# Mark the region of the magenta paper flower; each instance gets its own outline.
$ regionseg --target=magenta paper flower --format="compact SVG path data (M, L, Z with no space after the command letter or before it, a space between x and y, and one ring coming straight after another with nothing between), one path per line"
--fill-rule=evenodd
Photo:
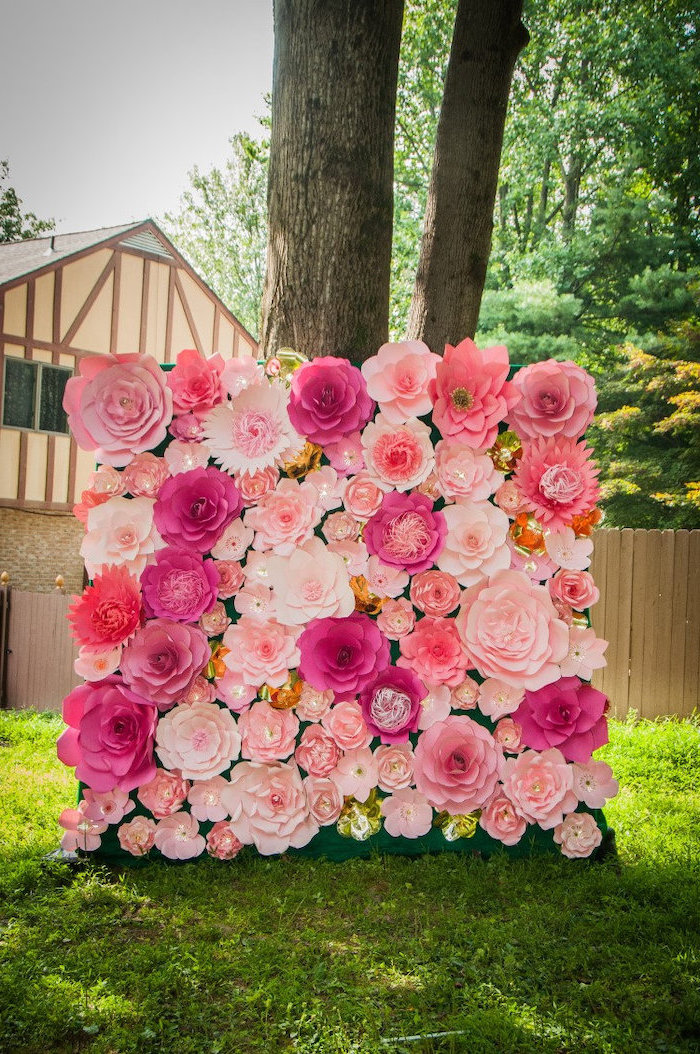
M204 435L213 457L222 467L224 471L231 474L245 472L252 473L282 464L303 446L303 441L290 423L284 386L266 383L245 388L231 401L217 406L206 415L203 422Z
M120 845L123 850L134 856L142 856L147 854L154 845L157 825L154 820L140 815L127 823L122 824L118 829L117 834Z
M362 364L361 370L367 384L368 394L377 401L382 414L392 423L401 424L412 418L424 416L432 410L432 404L428 391L430 382L434 380L440 357L432 352L422 341L406 341L404 342L383 344L377 353Z
M464 680L465 672L469 664L469 659L453 619L426 617L418 621L412 633L400 639L401 656L396 665L413 670L429 686L445 684L451 687L456 687Z
M596 848L601 844L602 834L592 815L588 813L570 813L554 830L554 841L559 844L563 855L572 859L589 857Z
M114 466L126 466L136 454L156 447L164 438L173 414L172 395L166 384L165 375L154 358L144 355L126 355L82 357L79 364L80 376L70 378L66 385L63 402L71 432L80 447L95 453L96 460Z
M589 512L599 498L598 469L591 458L592 452L585 444L565 437L541 438L525 443L513 477L514 482L540 523L545 527L553 531L571 524L574 517Z
M504 475L496 469L488 455L476 452L473 448L463 443L440 439L435 448L436 460L436 473L442 495L450 499L468 498L474 502L485 501L503 485Z
M241 754L245 759L257 761L271 761L287 759L294 752L299 728L299 721L293 711L273 708L268 702L259 700L239 716L238 729L242 739Z
M451 715L443 721L437 722L420 735L414 753L414 775L417 788L435 808L454 814L465 814L482 807L492 796L503 771L504 760L502 751L488 731L467 716Z
M375 404L368 394L366 383L361 372L346 359L326 356L305 363L293 373L289 398L289 417L293 426L299 434L312 442L322 445L338 443L342 438L361 430L373 415Z
M135 691L154 702L162 709L170 707L183 696L196 676L200 674L209 661L211 654L206 636L201 629L166 619L157 618L146 622L124 649L121 667L124 680Z
M87 653L102 653L125 642L134 634L140 623L141 615L141 588L137 579L130 575L125 566L115 567L104 567L101 574L96 574L92 584L87 586L81 596L74 599L69 609L69 618L73 636Z
M594 381L590 374L572 361L559 362L553 359L529 365L517 372L512 382L523 398L511 409L508 419L509 426L523 438L560 435L576 439L582 436L592 420L597 403Z
M148 617L168 618L180 622L196 622L203 613L212 611L217 599L219 576L216 563L212 560L203 560L199 553L173 548L166 548L156 554L155 563L147 566L141 577L144 607Z
M167 374L167 384L173 394L173 406L176 414L192 413L200 416L225 399L225 393L221 380L221 375L224 368L224 361L218 353L206 359L195 349L185 349L178 354L175 367Z
M510 566L510 553L506 541L509 525L508 517L503 511L487 501L477 502L460 499L456 504L446 506L442 512L448 529L443 548L436 561L439 569L453 575L462 586L470 586L491 575Z
M434 511L432 499L419 493L391 493L386 494L378 511L367 523L364 533L364 540L370 554L375 555L383 564L403 569L411 575L428 569L434 564L443 548L447 527L443 513Z
M168 771L162 768L158 768L152 780L138 787L137 798L145 808L157 818L162 818L178 811L186 799L190 784L184 779L179 771Z
M507 845L514 845L519 842L526 829L526 822L517 812L508 797L498 789L494 795L482 810L479 820L480 827L491 837Z
M157 825L154 837L154 844L166 858L183 860L197 857L203 853L206 845L204 837L199 833L199 824L192 814L185 812L178 812L159 821Z
M573 769L566 762L561 752L554 747L541 753L527 749L517 757L506 759L502 778L503 791L512 803L517 813L529 823L535 823L545 830L552 829L562 822L565 814L574 810L579 802L573 789Z
M57 751L59 759L68 766L75 766L76 778L96 791L110 791L116 787L128 792L151 779L156 769L153 752L157 713L154 704L128 688L120 676L112 675L97 684L87 683L74 689L63 702L63 719L69 727L58 738Z
M473 665L482 677L492 677L517 687L537 689L559 678L559 665L568 652L569 629L558 616L546 588L533 583L523 572L506 570L498 573L489 580L472 587L465 592L462 605L455 621Z
M380 413L375 419L367 425L362 434L362 441L367 472L380 488L386 491L393 488L401 492L415 488L425 481L432 471L435 463L435 458L429 427L421 421L412 420L400 425L391 422Z
M156 737L156 751L166 769L177 769L185 779L209 780L227 770L240 755L241 739L234 718L229 710L216 704L204 702L177 706L159 719Z
M508 381L509 363L507 350L504 346L479 350L469 337L455 347L446 344L444 357L437 367L436 379L430 383L429 392L434 405L433 422L444 438L453 438L477 450L486 450L494 441L498 432L498 427L521 397L513 383Z
M300 654L299 676L314 687L335 692L338 699L354 696L375 678L376 674L388 667L390 661L389 644L374 622L364 613L355 612L346 618L327 618L315 620L302 632L298 642Z
M189 548L202 554L211 550L227 527L239 514L242 508L240 493L232 479L213 467L194 469L171 478L161 488L154 509L154 519L159 532L168 544L176 547Z
M297 666L299 659L297 640L298 629L284 626L271 619L243 616L226 630L223 640L230 652L223 658L229 670L241 679L242 683L257 687L267 684L273 687L282 687L289 675L289 670ZM236 600L243 594L239 593Z
M318 833L319 825L310 813L303 782L296 764L281 762L262 763L242 761L232 770L229 788L224 793L224 800L231 816L231 828L243 844L254 844L261 855L281 854L291 847L300 848L305 845Z
M605 716L608 701L605 695L577 677L564 677L535 691L526 691L524 700L511 717L522 726L522 740L525 745L537 750L545 750L551 747L557 747L567 760L584 763L590 760L592 752L608 741L607 722Z
M360 692L359 701L368 729L384 743L399 743L408 741L409 733L417 731L421 707L421 702L428 693L423 683L409 670L391 666L382 672Z
M433 814L433 809L424 796L416 790L406 788L395 792L381 801L381 812L385 819L385 830L393 837L419 838L428 834L432 826Z

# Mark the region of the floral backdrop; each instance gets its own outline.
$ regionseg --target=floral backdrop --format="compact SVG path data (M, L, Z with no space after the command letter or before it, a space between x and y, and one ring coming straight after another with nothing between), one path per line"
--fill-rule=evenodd
M524 852L553 848L572 858L589 856L600 845L606 822L600 808L618 789L609 767L591 756L607 740L606 697L588 682L606 650L587 619L599 593L589 571L598 492L597 469L583 437L597 403L592 379L578 364L551 360L514 370L503 346L480 350L467 339L438 357L419 341L385 345L360 368L330 355L309 361L287 352L264 363L182 351L169 371L146 355L86 357L66 388L64 403L73 436L100 463L74 512L86 528L81 550L91 582L71 606L70 621L80 649L75 668L86 680L66 698L58 755L79 779L79 805L62 813L63 848L126 858L234 858L247 845L266 855L297 851L340 858L372 850L414 852L437 849Z

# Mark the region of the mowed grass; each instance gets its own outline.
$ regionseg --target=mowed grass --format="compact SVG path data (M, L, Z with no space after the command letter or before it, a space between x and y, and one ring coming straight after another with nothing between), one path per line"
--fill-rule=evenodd
M606 813L617 834L619 857L596 864L553 858L511 861L498 856L486 861L455 854L411 859L381 858L338 864L298 859L241 858L227 865L212 861L114 871L94 865L79 871L42 859L58 844L57 814L75 799L75 780L55 759L54 741L62 725L54 714L1 713L0 726L0 1050L16 1052L166 1052L170 1054L301 1052L305 1054L451 1052L638 1054L699 1051L700 1009L698 970L700 726L695 721L611 724L611 743L597 754L612 764L623 788Z

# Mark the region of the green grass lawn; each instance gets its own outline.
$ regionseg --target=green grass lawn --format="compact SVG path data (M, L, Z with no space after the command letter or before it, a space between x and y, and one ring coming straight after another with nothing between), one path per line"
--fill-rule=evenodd
M546 857L512 862L499 856L486 861L450 854L435 857L356 860L341 865L302 859L241 859L225 864L207 859L174 867L163 864L117 872L93 865L78 872L42 857L58 845L57 814L75 800L75 780L55 759L54 740L62 724L56 716L2 712L0 718L0 1050L16 1052L166 1052L170 1054L297 1052L308 1054L451 1052L638 1054L700 1051L700 997L698 989L700 726L695 722L612 723L610 744L596 755L612 764L623 788L605 812L617 835L619 857L599 864ZM398 1039L441 1032L456 1034L428 1039Z

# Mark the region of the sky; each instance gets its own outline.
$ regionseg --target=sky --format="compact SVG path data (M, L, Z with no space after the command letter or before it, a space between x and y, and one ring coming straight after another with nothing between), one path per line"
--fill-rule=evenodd
M256 116L264 111L264 94L272 89L272 0L0 0L0 24L3 40L0 68L0 159L10 160L10 181L27 210L55 221L58 234L128 223L176 209L194 164L205 170L226 161L229 137L239 131L258 132Z

